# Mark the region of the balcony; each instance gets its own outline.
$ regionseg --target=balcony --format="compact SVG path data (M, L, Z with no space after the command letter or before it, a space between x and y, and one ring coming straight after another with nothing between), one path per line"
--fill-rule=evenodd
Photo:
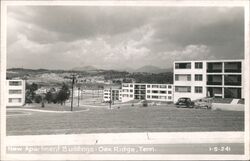
M223 83L222 79L222 75L208 75L207 78L207 85L222 85L222 81Z
M224 80L224 84L226 85L237 86L241 86L241 75L225 75Z
M207 63L207 72L210 73L221 73L222 71L222 63L216 63L218 62L214 63Z
M224 71L226 73L241 73L241 67L242 69L241 64L241 62L225 62L224 67L225 68Z

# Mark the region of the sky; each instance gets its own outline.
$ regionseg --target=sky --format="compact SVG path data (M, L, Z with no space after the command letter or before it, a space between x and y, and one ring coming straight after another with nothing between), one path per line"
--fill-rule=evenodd
M163 68L171 68L173 61L178 60L237 59L244 59L244 12L243 8L237 7L143 7L77 6L8 6L7 11L7 68L18 67L36 69L40 68L53 69L71 69L75 67L89 66L93 66L104 69L136 69L146 65L151 65Z

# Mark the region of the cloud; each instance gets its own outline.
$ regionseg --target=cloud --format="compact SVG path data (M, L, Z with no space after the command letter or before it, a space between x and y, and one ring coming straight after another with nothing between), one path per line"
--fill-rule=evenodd
M239 7L226 7L222 8L214 7L115 7L106 6L104 7L75 6L8 6L7 37L8 67L18 67L22 66L32 68L70 69L76 66L93 65L102 68L138 68L145 65L155 65L161 67L171 67L174 60L200 59L238 59L244 57L244 10Z

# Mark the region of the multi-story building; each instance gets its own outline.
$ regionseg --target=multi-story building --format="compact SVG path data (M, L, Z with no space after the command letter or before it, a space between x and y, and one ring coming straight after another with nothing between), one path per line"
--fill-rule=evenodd
M121 101L122 99L122 91L120 87L108 87L110 88L105 88L103 91L103 101L105 102L110 101L110 99L113 101Z
M123 83L122 86L122 102L125 102L136 99L143 100L164 101L171 102L173 101L173 85L171 84L155 84L137 83Z
M25 103L25 81L23 80L8 80L6 81L6 85L7 93L6 91L7 97L7 101L6 105L9 106L23 106Z
M204 97L210 97L233 98L244 98L243 85L243 75L244 77L243 70L243 60L208 60L204 61L175 61L174 64L174 103L181 97L189 97L193 100L198 99Z

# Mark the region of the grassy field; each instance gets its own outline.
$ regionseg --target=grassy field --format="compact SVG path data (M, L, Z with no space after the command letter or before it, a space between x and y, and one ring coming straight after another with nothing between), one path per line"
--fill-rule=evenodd
M143 108L127 106L124 106L119 109L110 110L107 108L91 108L87 111L68 113L51 113L26 111L30 115L13 115L7 118L7 135L27 135L50 134L68 134L91 133L105 133L128 132L182 132L205 131L244 131L244 112L240 111L216 111L200 109L178 109L171 105L163 105L159 106L154 106Z

